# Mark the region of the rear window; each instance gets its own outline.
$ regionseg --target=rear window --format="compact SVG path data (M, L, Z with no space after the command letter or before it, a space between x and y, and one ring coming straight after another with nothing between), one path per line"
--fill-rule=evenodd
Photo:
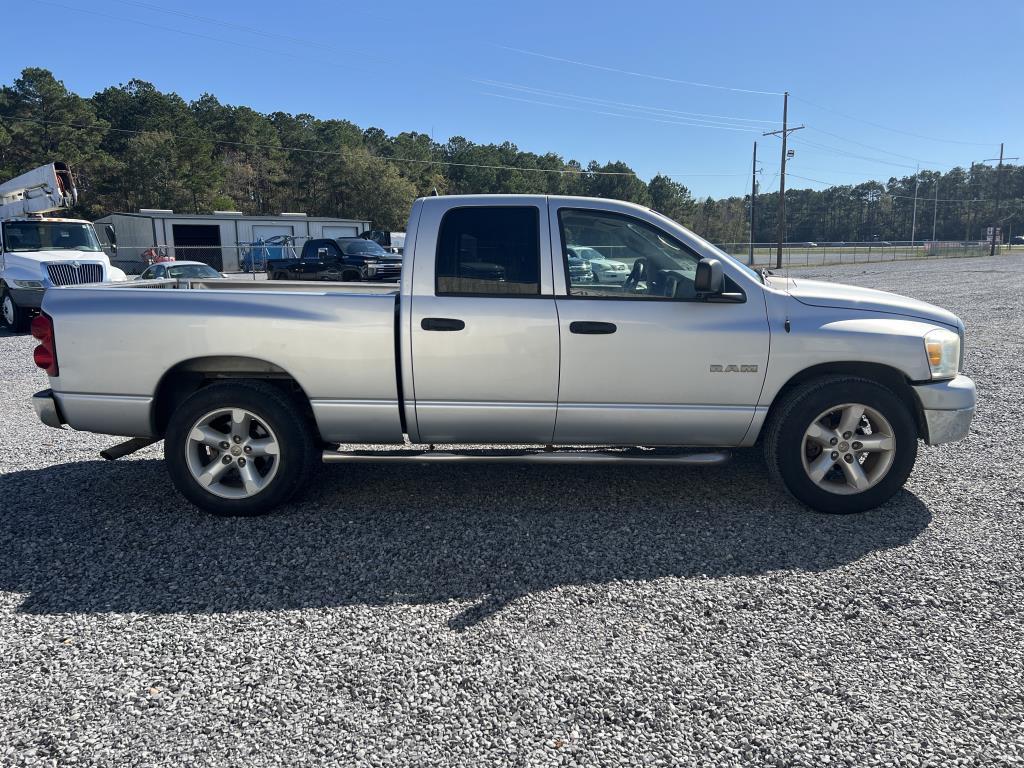
M453 209L444 215L440 229L436 262L436 295L469 295L524 296L540 294L539 212L535 206L518 207L469 207Z

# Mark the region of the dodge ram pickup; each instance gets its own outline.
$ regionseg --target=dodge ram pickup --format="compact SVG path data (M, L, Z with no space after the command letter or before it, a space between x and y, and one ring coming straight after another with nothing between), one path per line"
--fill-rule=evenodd
M134 438L103 453L111 459L161 439L171 480L186 499L215 514L248 515L267 512L307 486L314 466L322 462L451 461L703 465L725 461L729 449L763 445L769 469L797 499L822 512L849 513L876 507L898 492L915 464L919 439L933 445L964 438L975 411L975 384L963 374L964 326L954 314L926 303L879 291L770 274L750 269L675 222L649 209L611 200L546 196L436 196L413 203L400 284L290 283L173 279L51 288L33 325L35 363L49 374L50 388L35 395L33 403L44 424ZM615 284L574 281L568 255L584 247L611 254L630 268L627 279ZM468 446L437 451L436 444Z

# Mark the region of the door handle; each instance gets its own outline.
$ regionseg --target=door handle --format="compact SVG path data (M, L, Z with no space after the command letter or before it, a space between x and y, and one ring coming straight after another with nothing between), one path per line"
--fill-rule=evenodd
M578 334L599 335L616 333L617 327L615 324L607 322L587 321L572 321L569 328L571 333Z
M462 331L465 327L465 322L459 319L445 318L423 318L421 321L421 329L429 331Z

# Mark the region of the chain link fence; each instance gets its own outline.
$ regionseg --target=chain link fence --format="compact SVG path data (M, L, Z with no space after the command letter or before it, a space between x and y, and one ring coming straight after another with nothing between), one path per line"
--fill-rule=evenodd
M262 241L250 242L240 242L232 245L160 246L118 246L115 253L108 248L107 252L112 264L130 275L139 275L150 265L167 261L194 261L204 263L223 273L232 274L265 274L267 266L277 260L298 258L301 252L301 245L297 245L294 238L277 242Z
M821 266L896 261L987 256L990 252L991 244L986 241L952 241L904 242L873 241L869 242L840 242L822 243L808 242L783 244L782 264L784 268L800 266ZM716 244L722 249L744 263L759 267L775 267L777 262L777 243L755 243L751 263L750 242ZM997 252L1008 247L997 245Z
M265 274L276 259L298 259L302 248L292 238L278 242L257 241L215 246L118 246L116 254L110 254L112 264L130 275L139 275L151 264L171 259L206 263L219 271L230 274ZM981 241L953 242L874 242L856 243L788 243L783 246L783 267L842 265L907 260L921 260L986 256L990 251L990 243ZM753 266L775 268L777 245L772 243L754 243ZM750 263L750 243L720 243L718 246L743 263ZM997 246L997 252L1010 250L1011 245Z

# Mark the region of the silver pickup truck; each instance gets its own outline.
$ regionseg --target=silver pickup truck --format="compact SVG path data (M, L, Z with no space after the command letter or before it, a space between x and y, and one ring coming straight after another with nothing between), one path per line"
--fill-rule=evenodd
M944 309L893 294L754 271L669 219L642 207L610 200L537 196L441 196L416 200L411 212L400 285L166 280L49 289L33 328L36 363L50 375L51 388L34 396L38 415L49 426L133 437L107 454L109 459L163 438L170 478L186 499L215 514L251 515L266 512L304 488L318 462L405 461L507 461L685 465L720 463L728 450L763 444L769 468L799 501L823 512L857 512L883 503L902 487L916 460L918 439L935 444L964 438L975 411L975 384L961 373L964 324ZM585 257L602 262L599 270L575 263ZM438 451L436 444L467 446Z

